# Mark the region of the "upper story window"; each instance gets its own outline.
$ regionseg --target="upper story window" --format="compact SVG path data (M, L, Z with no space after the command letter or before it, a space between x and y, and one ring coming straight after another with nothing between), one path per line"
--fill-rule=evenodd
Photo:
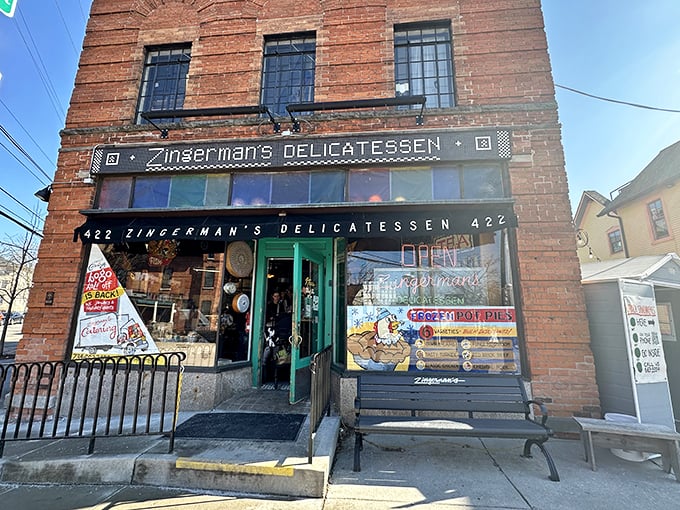
M608 237L610 249L611 254L620 252L624 250L623 249L621 231L618 229L608 233Z
M285 108L287 104L314 101L315 59L316 42L314 34L307 33L281 36L273 36L265 38L262 73L261 103L269 108L276 115L283 116L287 115Z
M142 112L182 109L184 103L189 66L191 59L191 44L156 47L147 48L135 122L139 124L145 122L141 117ZM153 122L172 122L177 119L160 119Z
M659 199L647 204L649 216L652 226L654 239L660 239L669 236L669 232L665 217L661 200Z
M423 95L427 97L426 108L444 108L454 106L452 43L450 24L446 22L439 23L396 25L394 31L395 77L395 84L396 96L406 96Z

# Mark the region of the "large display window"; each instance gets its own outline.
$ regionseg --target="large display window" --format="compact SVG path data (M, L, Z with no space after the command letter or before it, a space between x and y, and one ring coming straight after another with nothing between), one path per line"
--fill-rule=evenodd
M520 359L515 310L513 298L507 231L501 230L495 232L428 237L372 238L348 240L346 264L347 282L347 369L390 371L396 370L498 373L520 373Z
M181 351L187 354L186 365L208 367L249 360L250 305L253 257L251 244L241 241L232 243L158 240L145 243L131 243L123 245L93 245L84 283L77 330L72 357Z

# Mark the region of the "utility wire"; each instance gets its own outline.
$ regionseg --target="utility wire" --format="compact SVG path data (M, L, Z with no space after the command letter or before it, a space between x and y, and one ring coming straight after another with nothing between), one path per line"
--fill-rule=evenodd
M8 208L4 206L0 205L0 212L4 212L3 216L7 217L11 217L16 222L22 222L23 224L27 224L32 226L36 225L34 223L22 217L15 212Z
M82 19L86 24L87 20L87 16L88 17L83 8L81 1L79 0L78 2L78 6L80 10L82 18Z
M17 17L21 21L32 43L32 46L35 50L35 54L18 25L17 26L17 30L24 43L35 66L39 76L48 94L48 96L60 120L63 121L66 115L65 112L59 103L58 95L55 90L49 78L49 74L46 69L31 33L30 29L26 23L26 22L20 10Z
M19 143L19 142L15 140L9 132L0 124L0 131L21 153L24 157L28 160L51 182L51 178Z
M680 110L675 109L671 109L656 107L635 103L619 100L599 96L582 91L569 87L557 84L555 84L556 87L576 93L582 95L592 98L608 102L650 110L667 112L674 113L680 113Z
M47 154L22 123L1 98L0 99L0 103L8 112L15 121L21 128L47 160L52 164L52 166L56 167L56 162Z
M38 214L30 209L24 204L16 198L10 193L0 186L0 192L4 193L6 195L13 201L40 221L44 222L44 218L43 218Z
M59 5L59 1L54 0L54 3L58 12L60 18L63 24L72 47L77 58L79 53L69 28Z
M41 233L26 225L21 222L13 217L7 214L2 211L0 211L0 216L2 216L8 219L14 223L18 225L29 232L42 238L43 236Z
M46 186L48 184L53 180L49 178L47 182L44 181L43 178L37 175L22 161L10 150L10 148L0 141L0 145L22 166L39 182Z

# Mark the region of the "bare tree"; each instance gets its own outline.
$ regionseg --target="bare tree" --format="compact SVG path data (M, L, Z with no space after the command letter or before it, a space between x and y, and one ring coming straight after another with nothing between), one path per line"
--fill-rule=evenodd
M7 307L5 319L2 323L0 337L0 356L4 355L5 340L13 306L16 300L28 294L32 281L33 270L37 259L37 248L40 241L35 234L30 231L22 235L14 236L8 236L5 241L0 241L0 270L8 276L6 285L0 285L0 301L4 310L5 303Z

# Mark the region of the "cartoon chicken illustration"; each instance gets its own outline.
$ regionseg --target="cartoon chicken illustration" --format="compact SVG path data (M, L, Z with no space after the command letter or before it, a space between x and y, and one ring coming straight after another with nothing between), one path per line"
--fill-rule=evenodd
M401 323L395 314L384 308L379 308L377 318L373 323L369 322L364 323L363 330L350 335L347 340L348 349L352 354L355 362L361 367L368 370L375 370L390 371L395 369L396 365L402 362L409 357L411 348L409 344L405 341L399 329Z
M374 325L375 337L376 343L381 343L387 345L392 345L397 343L402 337L398 330L401 323L394 314L385 309L380 309L378 317Z

